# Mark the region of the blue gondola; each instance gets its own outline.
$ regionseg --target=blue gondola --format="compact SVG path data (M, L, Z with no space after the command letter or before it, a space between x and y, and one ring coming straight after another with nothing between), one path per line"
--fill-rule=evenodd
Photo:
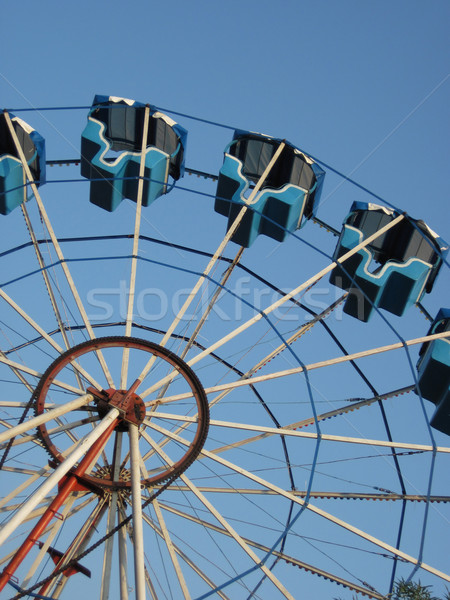
M417 364L418 378L418 384L422 397L434 403L436 409L430 421L431 426L450 436L450 339L437 339L426 343L421 347L419 360ZM440 309L428 333L430 335L450 330L450 309Z
M285 146L261 188L256 195L231 239L240 245L248 247L253 243L258 235L262 234L281 242L287 235L302 226L304 222L315 214L320 195L325 173L315 162L287 141ZM252 188L260 178L279 146L282 140L255 133L236 130L232 141L225 150L224 162L219 174L214 210L228 218L227 232L248 198Z
M13 139L8 127L5 114L1 112L0 117L0 214L7 215L26 199L26 189L24 185L26 178L22 164ZM45 142L41 135L21 119L15 117L10 112L10 118L34 180L37 186L45 182Z
M145 105L128 99L96 95L88 117L88 122L82 134L81 151L81 175L91 180L90 193L90 201L98 206L111 212L117 208L125 197L137 202ZM145 156L145 166L142 204L147 207L157 198L168 191L168 182L169 174L175 181L184 174L184 160L187 135L187 131L154 107L150 107L150 117Z
M384 309L400 317L410 306L419 301L425 292L430 293L442 263L442 257L448 253L448 245L440 238L422 221L409 218L405 218L370 244L360 250L344 262L342 267L336 267L330 277L330 283L350 292L343 307L345 312L363 321L368 321L375 307ZM355 202L344 222L342 231L333 258L336 260L397 217L399 213L378 205ZM373 261L379 265L373 270Z

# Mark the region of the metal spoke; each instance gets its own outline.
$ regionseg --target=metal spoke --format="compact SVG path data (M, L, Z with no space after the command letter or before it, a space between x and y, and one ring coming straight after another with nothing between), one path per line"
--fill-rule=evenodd
M313 505L309 502L307 503L302 499L287 491L269 482L223 458L214 454L203 448L201 454L241 475L266 488L272 490L276 493L308 509L316 514L374 544L412 564L417 565L431 573L447 581L450 581L450 576L435 568L411 556L367 533L356 527ZM187 446L188 442L179 436L174 434L167 430L163 429L164 434L169 436L181 443Z
M107 539L105 545L101 584L100 600L108 600L110 587L112 561L113 543L114 539L112 536ZM117 490L113 490L110 500L108 514L106 533L108 534L114 527L119 515L118 510L118 494ZM112 466L113 474L113 481L118 481L119 477L122 443L122 431L116 433Z
M142 139L138 186L136 204L136 212L131 265L130 283L128 295L128 302L125 331L125 336L131 336L133 315L135 290L140 228L145 168L146 149L147 145L150 110L148 104L145 108ZM120 389L126 389L127 385L127 381L129 354L129 349L124 347L122 360Z
M218 588L215 583L185 554L176 544L172 542L173 549L180 558L212 589ZM158 527L148 515L144 514L143 517L144 521L164 540L164 536L162 530ZM215 594L224 600L230 600L221 590L216 590ZM167 507L161 503L157 504L162 508L167 509ZM184 517L184 513L173 511L176 514L182 514ZM199 524L203 525L202 521L198 520ZM184 489L189 490L186 486Z
M303 335L312 329L312 327L326 317L347 297L347 292L331 305L304 325L302 326L281 344L261 360L253 367L241 376L239 380L246 380L252 377L259 370L274 359L277 356L296 341ZM229 390L225 390L215 398L209 402L210 407L212 407L224 398L229 392Z
M14 436L19 435L44 423L46 423L73 410L75 410L90 403L93 399L92 394L86 394L67 403L52 409L33 418L23 423L12 428L6 432L0 433L0 443L6 441Z
M109 412L102 420L93 431L88 434L78 443L76 447L43 483L40 487L17 512L3 528L0 532L0 545L7 539L12 532L16 529L38 504L41 500L66 474L76 463L86 451L107 429L116 420L119 413L117 409L113 408Z
M281 427L277 428L258 425L246 424L210 419L210 426L215 426L239 430L252 431L256 431L273 435L279 435L317 440L318 438L329 441L349 443L411 450L424 451L435 451L445 453L450 453L450 447L435 447L428 445L399 442L390 442L390 441L323 434L319 434L312 432L296 431L289 428ZM169 420L182 421L189 423L197 423L197 417L180 416L167 413L162 413L158 412L153 416L160 418ZM158 427L152 420L144 420L145 425L154 429L165 435L168 430Z
M278 147L272 158L251 193L245 204L241 209L207 266L202 275L201 275L161 341L160 345L165 346L171 335L182 318L213 267L219 258L241 222L254 199L267 178L270 172L285 146L283 141ZM138 378L141 383L144 380L154 363L154 358L150 359ZM163 383L170 382L170 378L168 381Z
M31 485L41 478L44 477L48 477L49 473L53 468L47 465L39 470L31 474L27 470L27 474L30 474L30 477L25 481L14 489L0 501L0 507L4 506L11 500L15 498ZM68 455L68 453L75 447L75 443L73 446L65 450L62 454L63 457ZM10 468L4 465L3 470L5 471L10 470L16 472L17 469ZM23 470L18 471L23 473Z
M251 380L239 380L226 384L205 388L207 394L214 392L233 389L279 378L295 375L300 373L347 362L361 358L373 356L378 354L400 349L405 347L424 343L439 339L446 339L450 337L450 332L442 332L388 345L338 357L331 359L310 364L303 367L297 367L268 374L252 378ZM161 404L172 402L191 397L191 394L185 393L167 397L157 402ZM148 401L145 406L150 406L156 401ZM149 393L154 390L150 388ZM140 396L144 397L145 393Z
M0 296L34 329L60 354L64 352L63 348L55 342L53 338L46 333L24 310L5 292L0 287ZM77 374L80 374L95 387L100 390L102 387L97 381L78 364L74 360L72 364L76 372L79 386L83 391L83 384Z
M206 309L200 319L195 329L189 339L185 347L181 353L179 358L184 359L191 348L194 344L196 339L218 299L226 283L231 275L233 270L240 260L244 249L245 248L241 247L230 265L229 265L224 274ZM171 382L167 382L159 392L157 399L163 398Z
M55 570L59 569L70 562L75 555L83 551L91 540L96 530L97 526L103 518L108 506L106 498L101 498L90 514L87 518L78 532L59 563L55 566ZM51 597L57 600L63 592L65 586L69 580L69 576L65 575L63 571L49 582L41 588L41 594L45 592L47 594L51 593ZM92 496L87 502L92 502Z
M163 538L169 553L183 596L187 600L191 598L179 563L176 554L175 548L164 520L158 501L155 499L152 505L155 511Z
M364 588L344 579L284 553L270 548L254 540L244 537L243 539L248 545L258 549L266 553L270 553L274 556L281 559L289 564L291 564L310 572L314 573L324 578L337 583L347 588L367 596L380 600L385 600L386 597L366 588ZM231 537L229 533L226 529L170 506L161 504L164 509L170 512L211 530L222 535ZM187 487L178 489L189 489ZM220 594L220 590L217 592Z
M48 272L34 232L25 203L26 197L26 186L24 186L24 201L21 205L21 209L25 219L26 224L36 255L44 281L57 322L60 333L63 339L66 349L69 349L70 345L65 326L64 325L53 290ZM77 381L80 388L84 388L78 371L74 370Z
M87 331L91 339L95 339L95 335L80 296L76 287L56 236L52 227L32 174L13 126L8 111L4 110L4 115L8 128L13 140L24 171L29 182L35 198L38 205L39 211L47 229L70 288ZM115 387L112 378L101 351L97 351L97 355L103 371L110 387Z
M126 540L126 531L125 527L121 527L118 532L119 554L119 569L118 567L119 576L120 600L128 600L127 566L128 562ZM122 507L122 503L118 508L118 519L122 520L125 519L125 514Z
M364 406L369 406L374 403L391 397L410 392L414 389L414 386L407 386L407 387L356 402L350 403L337 409L316 415L317 422L348 413L361 408ZM263 434L244 439L222 447L215 448L212 452L215 453L220 453L230 449L239 447L265 438L272 434L264 433ZM297 429L314 424L316 419L313 416L284 426L285 429Z
M62 526L76 499L75 495L68 498L62 511L61 512L61 519L56 520L50 527L50 532L46 539L42 544L40 550L23 581L23 586L26 588L38 567L42 562L53 540L54 540Z
M410 494L400 494L389 492L381 493L363 493L349 492L323 491L311 490L310 492L303 490L285 490L286 492L302 498L308 497L323 499L344 499L348 500L395 501L424 502L428 501L428 496L424 495ZM197 485L197 488L202 492L208 493L233 494L256 496L267 496L278 495L278 492L270 489L264 488L218 487ZM434 503L450 503L450 496L442 495L430 495L429 502ZM177 485L176 490L182 492L189 492L188 486ZM159 490L159 485L154 487Z
M0 362L9 366L12 370L27 373L39 379L42 378L43 374L31 368L16 362L12 361L4 356L5 355L0 354ZM59 381L55 379L51 382L54 385L79 395L84 393L84 390L75 387L65 383Z
M250 327L260 321L263 317L268 315L294 297L318 281L340 264L347 260L361 249L365 247L396 225L404 218L403 213L383 227L346 253L337 260L332 262L326 267L303 283L282 297L228 334L220 339L187 362L190 367L196 364L204 358L229 341L245 331ZM140 394L143 398L172 380L174 376L173 374L165 377ZM139 377L139 381L143 381L149 370L149 365L147 365Z
M137 426L130 424L129 430L132 494L133 523L134 557L136 596L137 600L145 600L145 576L144 553L144 540L142 522L142 506L139 441L139 432Z
M88 497L88 498L72 509L69 514L69 518L75 515L88 506L93 500L92 498ZM0 560L0 565L4 564L4 563L9 561L16 553L18 549L17 548L11 552ZM51 530L54 524L50 524L43 532L43 536L47 535ZM45 507L43 509L35 512L35 516L40 516L45 511ZM53 497L48 497L47 506L54 499L54 495ZM30 516L26 521L32 520Z
M123 549L126 557L126 538L127 534L133 548L134 546L133 528L128 525L126 527L122 527L119 531L121 535ZM152 600L158 600L158 598L147 568L144 563L145 580L147 588L151 596ZM126 578L123 580L121 575L120 586L121 584L121 600L128 600L128 590L123 590L124 585L126 582ZM126 572L126 567L127 563L126 558L124 563L121 559L119 568L121 573ZM125 517L125 513L122 506L120 508L120 515L123 520Z
M294 600L294 598L286 588L264 564L262 564L260 558L253 552L249 546L220 513L214 507L192 482L187 478L185 474L180 474L181 479L207 509L230 534L237 543L242 549L254 562L284 596L289 599ZM173 465L173 462L145 431L142 434L153 448L163 459L168 465Z

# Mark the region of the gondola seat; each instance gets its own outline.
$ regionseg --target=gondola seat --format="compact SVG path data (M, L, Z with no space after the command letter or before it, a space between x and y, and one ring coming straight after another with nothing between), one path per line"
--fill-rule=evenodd
M90 202L110 212L114 211L125 197L137 202L145 105L131 100L112 97L96 96L88 118L88 122L82 134L81 153L81 174L91 180L90 191ZM184 154L187 132L168 117L151 107L146 146L142 206L148 206L159 197L168 192L168 178L178 179L184 173Z
M223 164L219 174L214 210L228 218L227 232L230 229L243 206L249 206L231 239L236 243L245 247L250 247L259 235L265 235L280 242L284 241L289 232L293 232L315 213L323 181L324 173L317 164L288 142L259 190L249 203L248 199L253 187L259 180L282 141L262 135L238 130L225 151Z
M450 436L450 340L441 338L426 343L421 347L419 360L417 364L418 378L418 387L423 398L432 402L436 407L430 422L431 426ZM428 333L430 335L450 330L450 309L440 309Z
M376 308L384 309L398 316L402 316L409 307L419 301L425 292L430 292L441 265L443 256L448 252L448 245L426 226L423 222L405 218L391 229L357 252L332 271L330 278L331 283L349 292L344 305L344 312L367 323ZM338 259L398 216L396 212L377 205L355 202L345 222L333 258Z
M6 216L26 199L26 175L19 155L7 124L5 114L1 113L0 118L0 213ZM10 114L11 122L15 131L34 180L37 186L45 183L45 142L41 135L21 119Z

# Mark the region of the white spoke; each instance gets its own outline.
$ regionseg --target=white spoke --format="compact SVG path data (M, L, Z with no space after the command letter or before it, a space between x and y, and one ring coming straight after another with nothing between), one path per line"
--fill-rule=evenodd
M315 324L323 319L339 305L346 298L348 294L346 293L330 306L321 313L302 326L274 350L262 359L253 367L241 376L238 380L246 380L253 376L254 374L277 356L311 329ZM209 402L209 406L212 407L224 398L231 390L225 390L215 398Z
M54 435L63 432L65 432L73 443L79 441L75 434L71 434L71 430L75 429L86 424L92 424L100 420L100 417L93 416L82 420L72 422L69 424L61 424L60 426L47 430L49 435ZM35 442L39 442L39 437L37 433L20 437L19 439L15 439L11 444L11 446L21 445L30 441ZM6 444L3 444L0 448L6 447ZM59 418L56 422L60 422Z
M39 379L42 378L43 374L37 371L19 363L12 361L4 356L5 355L0 354L0 362L6 364L14 370L21 372L27 373ZM65 383L59 381L55 379L52 382L52 384L61 388L77 394L78 395L83 394L84 390L75 387Z
M0 407L11 408L25 408L27 407L29 403L27 402L19 402L11 401L7 400L9 401L0 401ZM57 405L53 403L46 403L46 408L53 408ZM31 385L30 387L30 391L32 391Z
M192 290L161 341L160 345L165 346L180 321L208 275L220 256L221 256L226 246L238 227L248 209L248 207L253 201L266 179L285 146L283 141L278 147L275 153L255 186L246 202L238 214L233 223L202 274ZM138 378L141 383L144 380L154 363L155 359L154 357L150 359ZM163 383L171 382L169 379Z
M34 434L30 436L25 436L25 434L22 434L21 438L18 440L14 440L14 442L10 444L12 445L16 445L22 441L24 439L30 439L33 443L38 445L42 445L36 434ZM0 425L4 426L5 427L7 432L12 429L12 426L8 421L0 420ZM4 449L8 444L5 443L0 446L0 449Z
M11 365L9 365L12 371L19 380L31 394L35 391L33 387L22 374L21 370ZM7 365L9 360L4 352L0 350L0 362L6 362ZM28 402L23 405L28 406Z
M19 495L26 489L36 481L42 477L46 477L51 468L48 464L47 466L36 472L10 492L10 493L0 500L0 508L7 505L12 500ZM7 471L7 466L2 469Z
M428 445L399 442L393 442L380 440L323 434L319 434L313 432L295 431L289 428L281 427L270 427L248 424L210 419L210 426L214 426L233 429L266 433L272 435L279 435L310 439L321 439L331 441L394 448L422 451L433 451L435 447ZM177 421L183 421L189 423L197 423L198 419L195 417L182 416L157 412L153 418L158 418ZM144 421L145 425L165 434L167 430L160 428L151 420L145 419ZM450 447L441 447L436 447L436 452L450 453Z
M21 209L25 219L30 236L38 261L44 281L50 300L58 325L59 330L63 339L66 349L69 349L70 345L64 324L61 317L53 290L48 272L45 267L45 263L30 220L26 206L25 201L21 205ZM82 388L83 386L79 373L75 369L75 377L76 375L78 385ZM24 196L26 196L26 187L24 187Z
M234 268L241 258L244 249L242 246L236 255L234 259L225 272L220 282L209 303L207 308L200 319L196 327L188 341L180 356L181 360L185 358L190 349L193 345L198 335L206 321L218 298L223 289L223 287L231 275ZM158 399L162 398L166 392L171 382L167 382L159 392Z
M127 566L128 564L126 540L126 531L125 527L121 527L118 532L119 554L119 578L120 596L120 600L128 600ZM121 507L119 507L118 520L121 520L125 518L125 515Z
M172 541L161 511L158 501L155 499L152 504L155 511L162 534L164 540L170 555L173 566L176 573L181 590L185 599L189 599L191 598L179 563L176 554L175 548Z
M46 333L19 305L0 288L0 296L34 329L60 354L64 352L63 348L53 340L53 338ZM98 382L93 378L79 365L74 361L71 363L78 373L84 376L86 380L90 382L95 387L100 390L102 388ZM78 382L81 388L81 382L78 378Z
M50 528L50 532L42 546L36 558L23 581L23 587L25 590L36 570L43 561L49 547L61 528L76 499L75 495L68 498L61 513L62 518L55 521Z
M131 475L132 495L133 520L134 562L135 574L136 600L145 600L145 577L144 554L144 542L142 522L142 507L141 486L140 463L139 438L139 432L136 425L130 424L129 428L130 448Z
M85 521L64 555L63 562L59 567L67 564L74 558L76 554L80 554L86 547L96 530L97 525L101 520L107 508L107 501L104 497L96 505L89 516ZM48 584L48 590L47 594L51 593L51 597L55 599L59 598L64 588L68 581L69 577L62 572ZM90 498L83 504L86 506L93 500Z
M10 429L6 432L0 433L0 443L6 441L14 436L19 435L42 424L46 423L71 411L82 407L88 404L93 400L93 396L90 394L85 394L65 404L63 404L55 408L41 414L25 422Z
M101 600L108 600L110 587L112 562L113 544L114 539L112 536L107 539L105 544L103 565L101 591L100 596ZM118 492L113 489L110 500L106 532L108 534L114 528L116 520L119 516L118 507ZM120 430L116 435L114 447L112 481L119 481L120 461L122 445L122 433Z
M194 343L194 342L206 321L217 300L225 285L242 256L244 249L242 246L238 251L232 263L229 265L224 274L206 309L180 356L183 360Z
M225 390L229 390L262 382L298 374L303 372L339 364L374 355L404 348L404 346L410 346L420 344L438 339L446 339L450 337L450 332L441 332L443 333L434 334L397 343L351 354L340 356L332 359L310 364L303 367L297 367L268 374L262 376L254 377L250 380L240 380L231 383L205 388L207 394L214 392ZM158 404L162 404L176 401L192 397L191 393L185 393L167 397L159 401ZM156 401L148 401L145 406L151 406ZM148 390L149 393L154 390ZM145 393L140 395L143 397Z
M318 422L334 417L348 413L361 408L364 406L368 406L378 401L397 395L409 392L413 390L415 386L410 386L357 402L347 404L347 405L340 408L317 415L316 418ZM212 453L220 453L230 449L239 447L263 439L271 434L266 433L259 435L244 439L225 446L214 449ZM311 425L315 423L315 417L310 417L284 426L285 429L296 429Z
M108 600L110 588L113 545L113 537L111 536L106 541L104 551L103 567L102 570L100 600ZM117 510L117 492L113 492L110 502L107 521L106 534L109 534L115 525Z
M264 487L302 506L335 524L384 549L412 564L417 565L431 573L447 581L450 581L450 576L437 569L429 565L419 561L415 558L372 536L327 512L309 503L289 492L265 480L225 459L202 448L201 453L204 457L210 458L214 461L242 475ZM161 429L164 434L171 437L184 445L188 445L188 442L179 436L171 433L170 431L152 425L156 430Z
M245 331L250 327L297 295L329 273L337 266L342 263L390 229L399 223L405 216L400 215L388 224L369 237L349 251L303 283L282 297L265 309L259 312L253 317L201 352L187 363L191 367L229 341ZM173 379L174 375L169 375L158 382L140 394L143 398ZM141 382L149 370L145 368L139 379Z
M26 473L31 475L28 479L18 486L7 495L0 501L0 507L5 506L8 502L16 497L20 494L31 485L38 480L43 477L48 477L49 473L53 468L48 465L39 470L31 474L27 471ZM61 453L64 458L77 446L74 444L65 450ZM24 472L21 470L11 468L10 471L15 471ZM10 468L5 466L4 465L3 470L7 470Z
M243 540L241 536L237 533L220 513L214 507L190 480L182 473L180 477L190 490L229 533L246 554L247 554L282 594L290 600L294 600L294 598L284 586L264 564L262 564L260 559ZM143 436L168 465L173 466L173 462L145 431L142 432Z
M142 201L144 181L146 152L150 111L148 104L145 108L140 161L139 176L136 205L136 213L131 266L130 283L128 295L128 302L125 331L125 336L129 337L131 335L133 316L137 264L142 205ZM121 381L120 385L121 389L126 389L127 385L127 380L129 353L129 348L124 348L122 361L121 376Z
M215 589L217 587L211 579L202 571L197 566L177 545L172 543L174 550L191 569L205 581L211 589ZM164 539L163 533L161 529L157 527L153 520L148 515L144 514L143 517L145 522L163 539ZM220 589L215 592L222 600L230 600ZM180 511L172 511L176 514L184 516L186 515ZM159 503L159 507L169 510L167 506ZM205 522L198 520L198 524L204 525ZM184 490L188 491L187 486Z
M70 288L87 331L91 339L95 339L95 335L82 302L61 249L60 245L52 227L32 174L13 126L8 112L5 109L4 113L7 125L15 145L17 152L39 208L40 213L49 234ZM114 387L113 381L105 361L100 351L96 351L98 358L110 387Z
M53 500L54 496L46 496L40 501L38 505L27 517L24 521L25 522L31 521L37 517L41 516L46 510L49 503ZM16 510L21 507L21 503L17 504L12 504L7 507L1 509L1 513L5 513L12 512Z
M145 583L146 581L147 588L150 593L152 600L158 600L152 581L150 577L147 569L144 564ZM127 533L132 546L134 547L134 543L133 532L132 527L127 527L126 532L123 527L119 530L122 532L123 546L125 550L126 546L126 535ZM127 563L121 561L120 567L120 571L122 574ZM125 590L123 597L121 596L121 600L127 600L128 596L128 590ZM126 515L122 507L120 510L121 518L124 519ZM121 593L122 595L122 590L123 584L126 579L122 581L121 577ZM145 520L144 513L143 515L143 520Z
M276 550L273 550L269 547L248 538L243 538L246 543L253 547L257 548L266 553L271 552L273 556L280 558L291 564L293 564L308 571L315 573L332 581L334 581L350 589L380 600L386 600L386 596L377 593L362 587L343 579L303 561ZM164 509L179 516L196 523L201 526L212 530L217 533L231 537L228 531L209 522L181 511L173 507L160 504ZM186 486L185 488L177 488L188 490Z
M73 516L82 510L92 502L92 498L89 498L81 503L70 511L69 517ZM9 560L17 553L17 548L0 560L0 565L10 561ZM51 531L53 524L49 525L43 532L43 536L47 535ZM36 516L40 516L46 509L46 508L39 512L35 510ZM47 502L47 506L55 498L53 497L49 497ZM30 516L27 520L31 520Z
M90 447L114 421L120 412L113 407L94 430L80 440L75 449L55 470L21 508L0 531L0 546L9 536L23 521L39 503L44 496L57 484L76 463Z
M310 492L303 490L286 490L285 491L299 497L304 498L308 496L312 498L329 499L339 499L356 500L401 501L405 500L413 502L425 502L429 500L427 495L408 494L399 494L390 492L368 493L325 491L311 490ZM196 485L200 492L213 493L236 495L267 496L277 496L278 492L265 488L216 487ZM439 503L450 503L450 496L438 495L430 495L429 501ZM188 486L177 485L176 490L180 492L189 492ZM159 489L157 485L154 489Z

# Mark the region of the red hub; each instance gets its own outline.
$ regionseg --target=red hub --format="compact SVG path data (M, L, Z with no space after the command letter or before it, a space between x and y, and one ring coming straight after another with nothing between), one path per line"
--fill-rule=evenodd
M47 408L47 403L53 402L53 395L60 379L73 381L74 368L79 361L84 365L91 357L93 364L97 364L95 353L118 349L120 353L125 349L138 354L136 359L144 363L153 357L162 361L176 371L178 377L192 394L192 410L197 413L197 420L192 428L189 443L183 452L178 452L177 446L173 464L167 465L156 457L153 463L149 462L149 476L141 481L142 487L154 487L182 473L195 461L203 446L209 429L209 407L205 392L195 373L183 360L165 348L145 340L128 337L106 337L87 341L72 348L56 359L42 376L34 392L35 410L36 415L44 413ZM128 431L130 423L140 428L146 416L152 420L157 415L156 402L151 406L140 397L135 391L141 382L137 378L128 390L107 388L100 390L89 386L86 391L94 396L94 402L84 413L81 411L73 416L74 423L79 424L89 420L93 422L105 416L112 408L116 408L120 413L115 426L116 431ZM128 470L122 465L118 478L113 476L113 463L111 445L105 448L104 455L108 463L102 466L97 465L90 473L76 476L80 484L100 495L106 491L119 490L130 491L131 485ZM38 425L38 433L55 466L64 461L64 446L60 446L61 437L53 433L52 426ZM145 454L154 454L149 446Z
M121 423L117 429L124 430L128 429L127 423L131 423L135 425L140 426L144 419L146 412L146 408L144 403L140 396L127 390L117 390L109 388L100 392L92 387L88 387L87 392L93 395L97 403L97 408L101 417L105 415L111 407L117 408L121 414Z

